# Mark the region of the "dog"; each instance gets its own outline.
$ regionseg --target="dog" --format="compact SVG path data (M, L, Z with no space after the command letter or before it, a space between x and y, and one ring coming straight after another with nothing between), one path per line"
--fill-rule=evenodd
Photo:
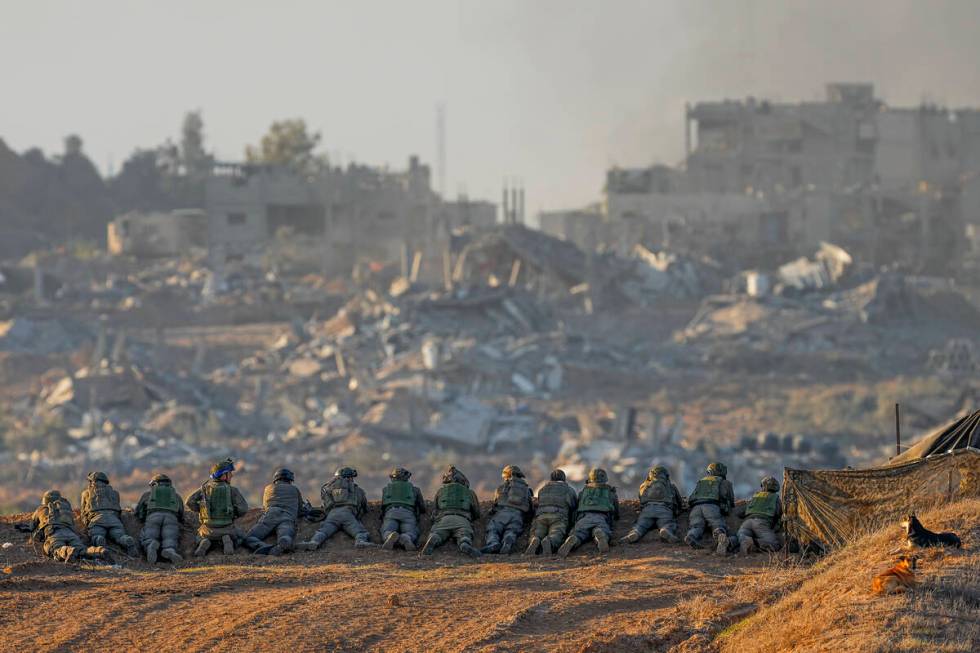
M941 546L945 546L957 548L961 548L961 540L955 533L949 532L935 533L925 528L919 521L914 513L909 513L907 519L902 522L902 526L905 530L906 536L906 544L907 548L919 548Z
M872 592L878 595L900 593L913 588L918 584L916 580L914 571L917 567L917 556L902 555L894 566L872 579Z

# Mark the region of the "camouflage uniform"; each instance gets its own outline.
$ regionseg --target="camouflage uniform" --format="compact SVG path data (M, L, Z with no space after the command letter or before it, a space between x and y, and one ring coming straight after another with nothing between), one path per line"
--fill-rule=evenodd
M258 521L245 536L245 545L256 553L274 555L279 555L292 550L296 535L298 518L303 512L303 500L300 490L293 485L294 475L289 469L280 469L274 474L273 482L264 488L263 497L263 513ZM276 545L266 545L263 540L275 531L276 536Z
M60 492L52 489L43 495L41 504L33 513L31 522L32 540L41 541L44 554L56 560L66 562L78 559L109 559L105 547L86 547L75 528L74 516L70 502L61 496Z
M81 518L86 527L90 540L94 546L105 546L108 538L125 548L130 556L139 555L135 539L128 535L120 518L121 510L119 495L109 484L107 475L101 471L88 474L89 485L81 492Z
M481 515L478 496L469 488L468 479L452 465L443 476L443 485L437 492L434 502L435 509L434 522L422 553L424 555L431 555L435 549L451 538L455 539L460 551L472 557L478 557L482 553L472 545L474 534L472 522L479 519Z
M762 479L760 492L756 493L748 503L739 509L740 516L745 518L738 531L737 536L740 552L746 555L756 549L767 552L774 552L780 550L782 546L780 539L775 531L779 526L782 514L779 493L779 485L774 477L766 477Z
M184 519L184 507L182 499L176 492L168 476L160 474L154 476L150 483L151 490L142 495L135 509L135 516L144 523L139 535L140 542L146 553L147 559L151 564L156 562L158 553L167 560L176 563L183 559L178 552L181 523Z
M531 525L531 537L525 553L533 556L541 546L542 555L550 555L552 551L560 547L566 536L578 503L576 492L566 482L564 472L559 469L552 472L550 481L538 491L536 514Z
M557 552L560 557L565 557L573 550L591 537L595 540L601 554L608 551L614 521L619 519L619 504L616 488L607 484L608 477L604 469L595 468L590 471L587 484L579 494L578 499L577 519L570 534Z
M495 490L491 517L486 527L485 544L481 553L496 553L509 554L524 528L525 524L531 513L533 501L533 491L529 488L519 467L509 465L503 469L502 475L504 482Z
M649 471L647 479L640 486L638 495L641 506L641 510L635 523L628 534L621 539L622 544L638 542L651 528L658 528L660 537L664 541L672 543L678 542L676 517L681 511L681 498L678 489L670 480L668 470L663 465L658 465Z
M230 485L231 474L234 470L234 465L230 459L212 467L211 477L185 501L188 510L199 514L198 545L194 553L197 557L205 555L213 542L221 541L225 555L232 554L242 538L241 531L234 525L234 520L246 514L248 510L247 502L238 489Z
M320 527L309 541L298 543L297 548L308 550L315 550L338 531L342 530L352 537L356 547L367 547L372 545L369 533L359 519L368 509L366 494L353 480L357 474L356 470L346 467L337 470L333 479L321 487L321 497L326 518Z
M727 552L729 545L725 515L729 514L734 506L734 492L731 482L726 479L727 470L722 463L710 463L707 468L707 475L699 481L688 500L690 508L689 528L684 541L694 548L700 547L700 540L707 526L712 527L712 534L716 541L716 552L721 555Z
M420 515L426 513L426 506L421 490L409 482L411 472L403 468L395 468L390 475L390 481L382 491L382 511L383 517L381 530L382 546L385 550L391 550L399 543L407 551L417 550L420 533L418 522Z

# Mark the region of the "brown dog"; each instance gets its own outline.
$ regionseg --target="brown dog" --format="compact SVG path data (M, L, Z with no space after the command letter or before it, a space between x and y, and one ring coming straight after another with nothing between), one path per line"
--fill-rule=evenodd
M917 556L902 556L895 565L886 571L874 577L872 581L872 593L877 594L890 594L903 592L915 587L917 583L914 572L917 566Z

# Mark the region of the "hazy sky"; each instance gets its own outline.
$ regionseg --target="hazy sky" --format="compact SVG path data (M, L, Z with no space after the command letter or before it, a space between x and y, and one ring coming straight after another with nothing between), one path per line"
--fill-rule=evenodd
M433 163L436 151L435 106L445 102L449 195L464 185L471 195L497 200L504 176L520 176L527 187L528 211L575 206L598 200L607 166L678 162L683 154L682 116L685 101L754 95L786 100L820 98L826 81L872 81L890 104L915 104L925 98L950 105L980 105L980 2L975 0L785 1L648 1L432 0L269 2L223 1L0 1L0 138L19 151L37 145L47 153L59 153L63 136L74 131L83 137L86 151L101 169L120 162L137 146L152 146L177 135L184 111L202 109L209 143L221 159L238 159L275 118L301 117L322 133L324 148L335 158L402 167L412 152Z

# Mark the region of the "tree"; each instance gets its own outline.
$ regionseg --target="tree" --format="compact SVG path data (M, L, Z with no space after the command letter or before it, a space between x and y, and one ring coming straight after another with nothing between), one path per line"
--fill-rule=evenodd
M181 136L179 158L186 175L193 180L199 180L207 177L213 163L213 156L205 150L204 125L200 110L187 112L184 117L181 129Z
M326 156L313 153L322 137L319 133L310 133L304 119L290 119L274 122L257 147L247 146L245 152L246 160L251 163L260 163L284 166L304 175L314 175L327 165Z
M64 138L64 153L65 157L77 156L82 153L83 142L80 136L76 134L71 134Z

